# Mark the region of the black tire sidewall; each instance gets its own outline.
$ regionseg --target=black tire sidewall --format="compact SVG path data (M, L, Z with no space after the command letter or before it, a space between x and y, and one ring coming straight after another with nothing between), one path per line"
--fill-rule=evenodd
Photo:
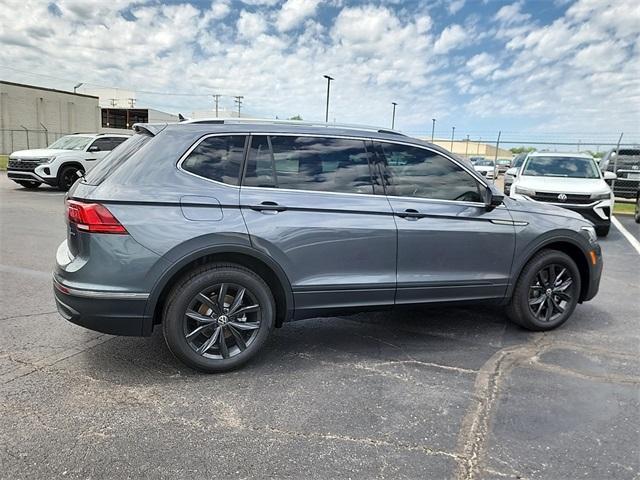
M180 360L192 368L206 372L220 372L232 370L244 364L261 350L273 329L275 316L275 304L271 292L265 282L259 277L248 270L238 267L214 267L189 277L171 292L163 320L163 330L166 343L173 354ZM188 344L184 336L183 330L184 314L189 304L198 293L214 284L223 282L238 284L249 289L256 297L261 307L261 326L255 339L247 349L233 357L226 359L212 359L203 357L195 352Z
M577 304L581 289L581 280L580 273L575 263L569 256L562 252L551 250L547 250L537 255L525 266L519 278L512 300L511 317L515 322L528 329L537 331L550 330L555 328L565 323L572 314ZM537 319L529 309L529 288L538 272L546 265L553 263L568 268L573 279L572 290L572 302L561 316L553 322L542 322Z
M63 184L65 176L68 171L73 171L75 172L82 171L82 169L74 166L66 166L61 169L58 174L57 180L58 188L64 191L68 191L75 182L75 180L68 186Z

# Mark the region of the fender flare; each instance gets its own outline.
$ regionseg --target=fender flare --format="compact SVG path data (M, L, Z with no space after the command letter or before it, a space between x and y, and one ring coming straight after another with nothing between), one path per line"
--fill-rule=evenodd
M205 247L192 251L172 263L170 267L163 272L156 282L150 293L145 307L143 331L143 335L150 335L153 329L154 314L161 294L166 287L184 267L197 260L213 254L219 254L232 253L245 255L262 262L274 272L284 291L285 297L285 322L293 318L294 308L294 299L291 284L285 272L271 257L251 247L240 244L219 244ZM163 257L170 256L172 252L170 252Z

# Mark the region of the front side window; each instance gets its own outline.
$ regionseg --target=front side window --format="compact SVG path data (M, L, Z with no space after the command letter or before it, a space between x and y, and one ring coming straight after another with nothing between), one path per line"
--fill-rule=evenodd
M114 144L111 138L103 137L104 138L99 138L94 141L88 148L88 150L93 152L102 151L110 151L114 148Z
M253 138L243 185L252 186L300 190L327 191L345 193L373 193L368 157L363 141L339 138L280 136L257 136Z
M599 170L592 158L575 157L533 156L528 159L522 174L526 176L559 177L584 178L592 178L590 179L600 178Z
M246 136L242 135L231 135L229 136L216 136L205 138L191 151L182 164L182 169L202 177L231 185L239 185L240 168L243 160Z
M384 156L387 173L385 182L387 195L443 200L477 202L482 202L480 191L480 185L475 178L458 165L435 152L413 146L385 143L379 143L376 150Z

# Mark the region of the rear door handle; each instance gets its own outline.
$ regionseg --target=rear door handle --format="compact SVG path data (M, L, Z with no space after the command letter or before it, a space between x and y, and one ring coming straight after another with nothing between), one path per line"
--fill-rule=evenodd
M273 212L275 213L287 210L287 208L276 203L271 201L264 201L257 205L253 205L249 207L253 210L263 212Z
M416 220L420 218L424 217L424 215L414 209L405 209L404 212L397 212L396 214L398 217L407 219L412 220Z

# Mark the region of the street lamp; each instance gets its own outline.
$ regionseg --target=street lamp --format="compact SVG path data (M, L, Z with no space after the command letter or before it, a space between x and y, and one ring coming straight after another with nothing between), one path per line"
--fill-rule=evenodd
M432 128L431 139L431 143L433 143L434 139L434 132L435 128L436 120L435 118L432 118Z
M335 79L334 78L328 75L323 75L323 77L327 79L327 86L326 103L326 107L325 122L328 123L329 104L330 86L330 82Z
M392 130L394 129L395 121L395 115L397 103L396 102L392 102L393 107L392 122L391 128Z
M451 144L450 151L453 152L453 146L455 130L456 127L454 125L452 128L452 133Z
M77 89L83 85L83 83L81 82L77 84L73 87L74 94L76 93Z

